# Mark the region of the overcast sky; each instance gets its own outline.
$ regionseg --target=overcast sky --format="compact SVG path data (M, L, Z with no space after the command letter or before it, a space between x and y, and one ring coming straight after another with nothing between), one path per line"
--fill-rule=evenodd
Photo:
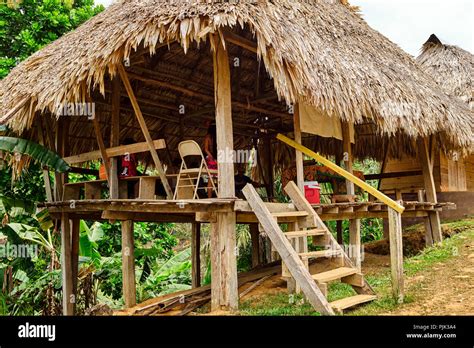
M459 46L474 53L474 0L350 0L351 4L360 6L364 17L371 27L377 30L396 43L403 49L414 56L417 56L422 45L433 32L444 42ZM95 0L99 4L109 5L114 0Z

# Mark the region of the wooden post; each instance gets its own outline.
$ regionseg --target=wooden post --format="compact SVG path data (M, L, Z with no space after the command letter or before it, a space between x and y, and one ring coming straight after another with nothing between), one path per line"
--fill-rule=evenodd
M401 214L389 207L388 210L389 232L390 248L391 267L392 289L394 299L399 303L402 303L404 299L404 288L403 265L403 254L402 237Z
M104 166L105 166L105 172L108 183L110 186L110 165L108 156L106 151L106 147L101 133L100 126L97 120L97 116L94 116L92 120L96 137L99 148L101 154L101 158Z
M80 226L80 219L72 219L71 222L71 259L72 281L72 290L74 298L73 309L73 313L76 314L77 292L78 281L79 253Z
M228 161L227 154L233 151L233 138L231 92L230 71L228 54L218 36L212 36L214 46L213 56L216 124L218 167L218 194L219 198L235 197L234 174L234 168L233 163ZM236 310L238 305L237 266L236 262L237 254L235 235L236 215L234 211L231 213L216 213L216 222L211 223L211 266L212 272L211 295L211 310Z
M66 146L69 133L69 119L62 117L57 120L57 127L55 143L56 151L61 157L67 156L67 148ZM67 174L61 173L56 173L55 178L55 195L56 201L61 201L63 197L63 193L64 185L67 180Z
M201 275L200 271L201 265L200 258L201 242L200 244L201 230L201 222L193 222L192 225L191 246L191 250L192 256L191 255L192 273L192 288L196 288L201 286Z
M118 70L125 88L133 107L134 111L143 133L147 143L157 171L159 175L165 190L168 199L172 199L173 195L172 191L160 160L156 150L153 144L153 139L152 139L145 121L137 100L134 93L126 72L122 64L118 64Z
M268 200L269 202L273 201L274 195L274 186L273 163L273 153L271 145L271 139L268 135L264 135L264 143L265 151L266 165L268 176L266 182L265 180L266 184L268 181L267 190Z
M62 300L63 308L63 315L74 315L74 305L75 299L73 293L73 283L71 257L71 229L70 222L68 214L63 213L61 217L61 263L62 279L63 301Z
M350 256L352 261L359 271L361 270L361 247L360 224L360 219L353 219L349 221L349 235L350 241L349 246ZM342 122L343 144L343 159L345 164L345 168L349 173L353 174L353 158L351 142L350 130L350 126L348 123ZM355 195L355 186L353 182L346 180L347 194L350 195Z
M251 237L252 249L252 269L260 264L260 241L259 234L260 236L259 228L258 224L249 224L250 233Z
M126 308L132 307L136 305L136 295L135 272L134 250L133 221L129 220L126 221L122 221L122 265L123 287L123 294Z
M45 168L43 168L43 179L45 186L45 190L47 202L53 202L53 197L52 193L51 184L49 173L49 169ZM46 143L43 131L42 123L41 118L38 123L38 131L39 143L43 146L47 148L48 148L47 144Z
M120 145L120 96L121 90L120 79L116 76L112 81L112 98L111 121L110 148L115 147ZM119 199L119 192L118 158L112 157L110 163L110 178L109 182L110 196L111 199Z
M304 170L303 155L301 151L296 150L296 155L295 159L296 161L297 183L298 188L304 193ZM299 105L297 102L294 106L294 132L295 142L302 144L302 139L301 126L299 110Z
M433 176L433 169L428 148L425 139L419 138L417 142L418 142L418 149L419 157L422 167L423 177L426 194L427 201L433 203L437 203L437 197L435 184ZM442 232L440 219L438 211L429 211L428 214L429 223L431 230L432 236L432 240L436 243L442 242ZM427 228L428 223L425 223L425 228Z

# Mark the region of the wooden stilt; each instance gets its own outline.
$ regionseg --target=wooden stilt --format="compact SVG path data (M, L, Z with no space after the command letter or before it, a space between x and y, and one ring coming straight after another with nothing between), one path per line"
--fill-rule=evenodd
M116 147L120 145L120 98L121 93L120 89L121 87L119 78L115 77L112 81L112 98L111 121L110 147ZM109 184L110 194L111 199L118 199L120 195L119 192L118 158L115 157L110 159L110 180Z
M298 188L304 193L304 172L303 155L301 151L296 150L296 155L295 159L296 161L297 183ZM300 120L299 107L298 102L294 106L294 130L295 142L302 144L302 137Z
M71 228L68 214L63 213L61 217L61 264L62 278L63 300L62 302L63 306L63 315L73 315L75 299L73 293L73 283L71 261Z
M233 139L231 89L229 59L223 44L217 36L212 36L214 50L213 55L216 122L218 167L218 194L219 198L235 197L234 174L234 167L232 162L229 163L227 154L233 151ZM236 214L232 213L216 213L216 222L211 224L211 262L212 266L211 303L211 310L233 310L238 309L237 263L236 265L237 252L235 236Z
M201 241L200 237L201 237L201 222L192 223L191 248L192 256L191 262L192 266L192 288L201 287L201 264L200 259Z
M43 179L45 186L45 190L46 198L49 203L53 201L53 197L52 193L51 184L49 173L49 169L45 168L43 170ZM38 133L39 143L43 146L47 148L49 148L48 147L45 140L41 119L38 123Z
M76 314L77 292L78 286L79 254L79 249L80 227L80 219L72 219L71 222L71 259L72 281L72 291L74 298L73 309L73 313Z
M123 292L124 300L126 308L132 307L136 305L136 294L135 271L134 248L133 225L133 221L129 220L125 221L122 221L122 266L123 288Z
M426 143L425 139L419 138L418 141L418 149L419 157L422 167L423 177L426 194L426 198L427 202L437 203L437 197L435 184L433 176L432 164L430 160L430 156L427 143ZM436 243L442 242L442 235L441 224L439 215L438 211L429 211L428 214L429 223L431 228L432 240ZM427 225L425 222L425 229ZM427 244L429 240L427 237Z
M350 248L350 258L356 267L360 272L361 266L361 246L360 223L360 219L349 220ZM342 122L343 144L343 159L345 164L345 168L349 173L353 174L353 158L351 142L350 131L350 124ZM355 195L355 186L353 182L346 180L347 194L350 195Z
M403 265L403 254L402 237L401 214L389 207L388 210L389 227L390 249L391 267L392 287L393 297L398 303L402 303L404 299L404 288Z
M258 224L249 224L250 234L251 234L252 252L252 267L257 267L260 263L260 242L259 237L260 233L259 231Z

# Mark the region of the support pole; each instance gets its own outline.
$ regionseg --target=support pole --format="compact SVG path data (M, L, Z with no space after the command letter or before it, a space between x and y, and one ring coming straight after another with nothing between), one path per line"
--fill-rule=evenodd
M260 236L258 224L249 224L250 233L251 237L252 249L252 269L260 264L260 245L259 234Z
M361 242L360 223L360 219L353 219L349 221L349 234L350 242L349 255L352 261L359 271L361 270ZM353 172L353 156L351 142L350 130L350 126L348 123L342 122L343 144L343 158L345 166L346 171L352 174ZM346 180L347 194L350 195L355 195L355 186L353 182Z
M304 170L303 155L301 151L296 150L296 156L295 158L296 162L297 184L298 188L304 193ZM300 117L300 110L299 105L297 102L294 106L294 134L295 140L298 144L302 144L302 137Z
M124 68L122 64L118 64L118 69L120 76L128 95L133 107L134 111L143 133L147 143L157 171L159 175L165 190L168 199L172 199L173 193L170 186L167 178L164 171L163 167L153 143L151 136L138 103L129 80L127 73Z
M80 219L72 219L71 222L71 259L72 281L72 291L74 298L73 309L73 313L76 314L77 292L78 285L79 257L79 249L80 227Z
M63 301L62 300L63 308L63 315L67 316L74 314L74 305L75 299L73 295L73 285L71 257L71 228L68 214L63 213L61 217L61 263L62 279Z
M437 203L437 197L435 184L433 176L433 166L430 159L429 149L425 139L419 138L417 142L418 144L418 149L419 157L422 167L423 177L426 194L427 202ZM440 219L438 211L428 211L428 218L432 236L433 243L438 243L442 242L442 232ZM425 223L425 228L428 229L428 223ZM425 240L429 243L429 237Z
M111 121L110 147L116 147L120 145L120 101L121 90L120 79L116 76L112 81L112 98ZM110 198L113 199L118 199L120 195L119 194L118 157L113 157L110 161L110 182L109 180Z
M97 119L96 115L92 120L96 137L97 143L98 143L102 161L105 168L105 172L108 183L110 186L110 165L108 156L106 151L106 147L101 133L100 126Z
M389 230L390 248L391 267L392 289L393 296L397 303L402 303L404 299L404 288L403 265L403 254L402 237L401 214L389 207L388 210Z
M215 35L211 38L214 44L213 56L216 124L218 167L218 198L225 198L235 197L234 174L234 168L233 163L228 161L226 154L233 152L233 138L232 115L230 70L228 54L219 38ZM216 222L211 223L211 264L212 272L211 295L211 310L238 310L238 299L237 266L236 262L237 254L235 235L236 217L235 211L230 213L216 213Z
M192 258L191 262L192 266L192 288L196 288L201 286L201 274L200 270L201 266L200 258L201 242L201 222L192 223L191 248Z
M124 300L126 308L132 307L136 305L136 295L135 272L134 247L133 226L133 221L129 220L125 221L122 221L122 266L123 288L123 292Z

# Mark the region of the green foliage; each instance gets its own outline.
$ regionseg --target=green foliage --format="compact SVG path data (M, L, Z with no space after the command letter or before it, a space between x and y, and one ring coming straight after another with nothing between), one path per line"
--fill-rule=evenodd
M103 6L95 6L93 0L77 0L73 1L55 0L23 0L19 6L13 8L4 5L0 5L0 79L6 76L13 67L41 48L77 27L91 17L103 10Z
M40 165L36 164L32 164L29 168L25 170L22 176L14 182L12 182L12 169L9 167L0 170L0 195L13 199L25 200L25 198L33 202L40 202L45 201L45 191L42 173Z
M40 163L44 166L46 166L52 170L59 172L65 172L70 169L69 165L58 155L54 152L37 143L24 139L12 137L0 136L0 150L6 151L12 154L18 154L27 155L35 161Z

